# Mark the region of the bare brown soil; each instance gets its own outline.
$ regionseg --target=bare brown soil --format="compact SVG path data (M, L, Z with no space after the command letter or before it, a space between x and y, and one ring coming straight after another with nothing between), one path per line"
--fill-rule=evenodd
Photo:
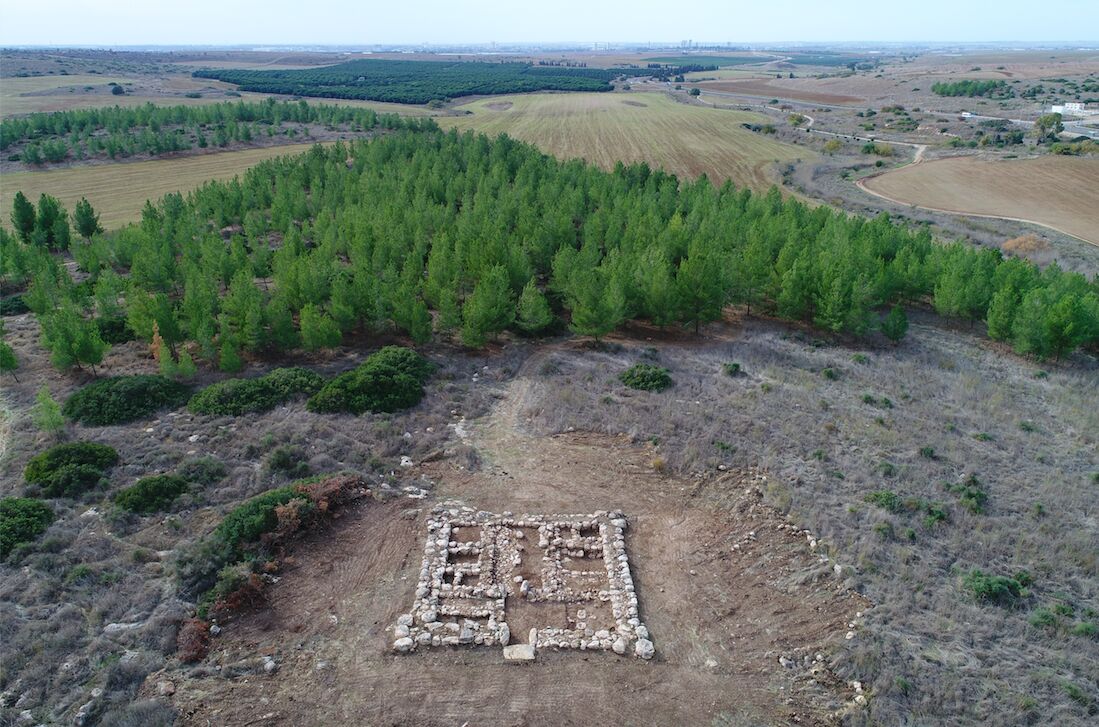
M410 604L420 562L423 520L428 508L410 499L363 506L297 549L294 565L269 592L269 606L226 626L202 669L153 675L148 685L171 678L183 724L463 724L741 724L776 723L825 724L853 693L821 664L808 676L810 660L842 642L849 622L867 603L833 576L831 566L809 549L806 537L762 501L755 474L741 472L691 480L666 477L653 470L652 451L623 437L576 433L539 438L524 432L518 413L527 402L527 378L519 374L492 415L473 429L470 439L487 464L474 473L451 459L421 465L422 472L437 483L435 496L493 510L577 512L620 507L630 516L629 546L644 620L650 627L658 654L652 662L612 655L541 651L535 663L521 666L504 663L499 649L456 649L396 657L390 650L390 625ZM229 672L236 661L270 655L280 664L274 675L222 678L210 666ZM779 656L794 660L796 667L780 666ZM544 359L535 355L524 370Z

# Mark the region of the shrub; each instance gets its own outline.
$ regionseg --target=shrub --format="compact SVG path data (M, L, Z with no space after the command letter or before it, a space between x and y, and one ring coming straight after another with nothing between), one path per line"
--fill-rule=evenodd
M899 512L902 508L902 502L900 497L894 492L887 490L879 490L867 494L864 499L867 502L878 506L890 512Z
M30 484L42 486L44 494L53 497L75 495L99 485L106 471L115 465L119 458L117 452L109 446L92 442L74 442L56 446L31 458L24 471L25 480Z
M324 384L324 379L319 374L301 367L277 369L264 376L252 379L229 379L207 387L193 396L187 406L191 411L198 414L238 416L245 413L267 411L299 394L312 395L320 391Z
M206 622L196 618L190 618L183 622L177 636L177 650L180 660L185 663L191 663L200 661L205 657L208 650L210 641L209 626Z
M1071 633L1075 636L1087 637L1094 639L1099 638L1099 628L1094 623L1088 622L1079 622L1072 628Z
M166 509L182 494L188 490L188 482L178 475L169 475L165 474L146 477L139 480L132 486L122 489L115 495L114 500L122 509L139 514L148 514Z
M1010 605L1025 594L1024 586L1014 577L986 574L978 569L974 569L963 577L963 585L977 600L993 602L1002 605Z
M961 483L946 486L947 490L959 496L961 504L975 514L982 514L988 499L987 493L981 488L981 484L977 477L971 474Z
M330 413L341 412L361 414L367 411L378 412L392 412L411 407L418 403L424 395L423 384L435 369L434 365L410 349L392 346L382 349L368 357L360 366L337 376L324 385L307 403L309 411Z
M101 339L106 342L112 344L119 344L134 340L136 336L125 318L121 316L112 317L98 318L95 320Z
M280 472L294 479L307 476L310 470L308 464L305 460L305 452L299 447L291 445L276 447L270 454L267 461L268 469L273 472Z
M151 414L166 407L177 407L188 400L188 387L158 375L132 375L107 378L92 383L75 392L65 403L62 411L69 419L89 425L100 426L126 423Z
M0 560L6 559L10 552L18 545L32 541L44 532L53 521L54 517L53 511L47 504L32 498L8 497L0 499Z
M1059 620L1056 614L1048 608L1043 607L1035 610L1029 618L1029 623L1036 628L1054 628L1058 625Z
M226 476L228 471L224 463L212 457L207 456L186 460L177 468L176 473L186 481L204 486L214 485Z
M102 470L92 465L80 464L69 464L58 468L42 488L43 494L49 497L75 497L87 491L106 484L106 479Z
M824 368L821 373L824 378L830 380L834 380L838 379L838 374L836 370L832 368Z
M735 362L728 362L723 365L723 369L726 375L733 377L739 376L742 372L741 365Z
M627 386L634 389L656 392L665 390L673 384L668 369L649 364L636 364L619 375L620 380Z
M245 557L247 547L258 543L262 536L275 530L278 525L277 508L296 498L306 501L294 485L287 485L258 495L244 502L228 513L212 533L183 556L177 564L177 574L185 590L195 594L203 593L215 583L218 572L226 565L240 561Z
M21 295L12 295L0 299L0 316L13 316L28 312L30 310L24 299Z

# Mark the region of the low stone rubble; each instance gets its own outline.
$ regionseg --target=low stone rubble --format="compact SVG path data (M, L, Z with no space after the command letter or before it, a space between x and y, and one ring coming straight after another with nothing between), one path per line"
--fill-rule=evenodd
M517 602L565 604L563 623L549 623L531 628L524 649L506 648L508 660L532 660L536 649L550 648L611 651L620 655L631 653L643 659L652 659L655 649L647 628L642 623L625 543L626 517L619 511L569 515L515 515L510 512L495 514L451 503L435 506L428 518L423 560L411 612L401 614L393 628L393 649L398 653L410 653L421 647L460 646L514 646L506 607Z

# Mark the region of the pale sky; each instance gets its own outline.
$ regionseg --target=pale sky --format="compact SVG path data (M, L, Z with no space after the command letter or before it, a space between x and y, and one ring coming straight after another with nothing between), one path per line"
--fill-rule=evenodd
M704 0L680 3L650 0L602 2L595 0L325 0L144 0L0 0L0 45L365 44L524 42L676 42L689 39L699 42L762 43L780 41L970 41L1088 41L1099 45L1099 0L917 0L913 2L869 2L865 0Z

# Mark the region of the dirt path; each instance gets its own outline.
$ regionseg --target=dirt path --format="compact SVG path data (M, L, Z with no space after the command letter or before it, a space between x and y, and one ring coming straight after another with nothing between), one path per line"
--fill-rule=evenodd
M420 559L424 502L402 500L364 505L296 549L292 565L270 590L269 606L226 626L205 666L186 674L176 670L154 679L173 679L184 724L288 724L556 724L828 724L831 711L842 709L853 693L822 664L813 667L816 653L840 641L864 600L842 587L829 565L807 547L806 536L761 502L755 472L727 472L706 480L683 480L654 472L651 451L620 438L579 432L540 438L525 432L522 412L537 404L545 381L534 374L545 355L533 355L501 393L501 401L489 417L458 427L483 458L479 471L470 471L455 459L419 464L413 471L437 483L433 497L495 511L576 512L621 508L631 520L628 541L642 612L658 650L653 662L609 654L541 651L533 665L505 664L498 649L430 650L400 657L390 651L392 622L411 604ZM271 675L253 671L226 679L265 653L274 657L279 669Z

